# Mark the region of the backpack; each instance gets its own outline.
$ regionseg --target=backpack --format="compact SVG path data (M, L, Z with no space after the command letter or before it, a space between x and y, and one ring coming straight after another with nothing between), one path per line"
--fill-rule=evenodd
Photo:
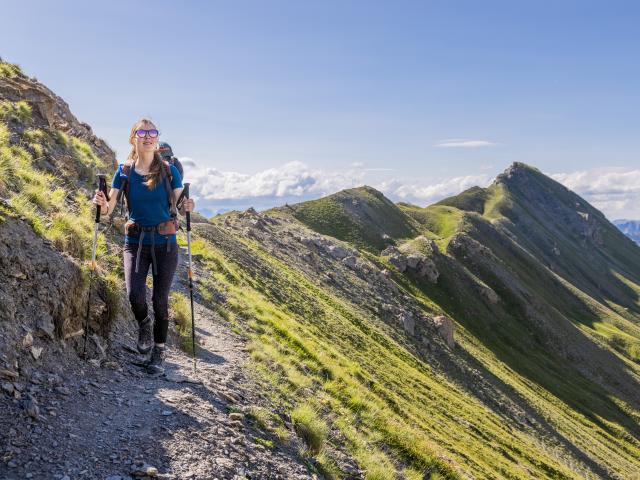
M182 165L178 158L174 156L173 156L167 161L172 165L174 165L180 174L181 177L184 181L184 170Z
M121 181L121 188L117 195L116 206L120 203L120 215L122 216L124 204L126 203L127 209L127 220L130 215L131 210L129 200L129 176L133 165L130 161L120 165L118 170ZM167 195L167 200L169 205L170 215L172 219L177 219L178 205L184 195L184 191L179 200L176 200L175 195L171 186L172 179L171 168L171 163L165 160L161 160L165 167L162 171L162 182L165 188Z

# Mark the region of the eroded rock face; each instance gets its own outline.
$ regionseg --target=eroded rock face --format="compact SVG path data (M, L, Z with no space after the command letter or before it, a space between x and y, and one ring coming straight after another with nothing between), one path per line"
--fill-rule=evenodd
M105 141L95 136L91 128L88 124L79 121L71 112L68 105L65 101L39 82L21 74L13 77L0 76L0 100L8 100L13 102L24 101L28 102L32 109L32 116L35 126L43 128L50 128L60 130L70 135L80 138L91 146L97 155L105 160L105 165L110 165L115 169L118 165L115 154Z
M428 257L424 257L419 264L419 267L417 271L419 277L423 277L432 283L436 283L439 277L439 273L434 262L430 259Z
M81 328L86 299L84 295L84 283L79 266L67 255L59 253L44 240L35 234L29 225L22 221L7 216L0 222L0 276L3 280L0 284L0 323L6 341L24 344L25 329L33 332L29 345L33 344L33 337L42 337L46 339L62 338L65 334ZM0 344L0 348L13 346Z
M415 320L412 314L408 312L403 312L400 316L400 320L405 331L411 335L415 335Z
M433 283L437 282L439 275L437 268L433 260L424 254L416 253L405 254L401 252L395 247L389 247L382 252L383 256L389 256L389 263L402 272L410 270L419 278L424 278Z
M499 297L495 291L491 288L485 285L477 285L477 289L481 295L485 300L492 305L496 305L499 301Z
M464 257L468 256L472 257L481 256L479 255L486 256L490 255L490 249L468 235L463 233L459 233L452 238L448 245L448 251L451 253L459 253Z
M407 260L405 256L400 254L396 254L389 257L389 261L394 267L398 269L398 271L403 272L406 270L407 266Z
M604 245L604 240L602 234L602 230L597 220L593 216L588 213L577 211L578 214L582 220L581 230L581 234L585 241L590 241L599 246Z

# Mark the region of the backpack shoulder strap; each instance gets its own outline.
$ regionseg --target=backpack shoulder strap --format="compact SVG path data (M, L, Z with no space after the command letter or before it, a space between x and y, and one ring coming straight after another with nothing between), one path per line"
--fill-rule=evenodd
M118 194L117 199L116 205L120 202L120 213L122 216L122 211L123 203L126 203L127 209L130 215L129 194L129 177L131 170L132 164L129 160L123 164L119 164L118 170L119 176L121 180L121 188Z
M120 172L120 180L122 180L122 192L124 196L125 201L127 204L127 211L131 214L131 208L129 205L129 175L131 175L131 169L133 168L133 164L129 161L123 163Z
M177 217L177 210L175 194L171 185L172 177L171 169L171 165L168 161L164 160L163 161L165 167L163 177L163 182L167 195L170 213L172 218Z

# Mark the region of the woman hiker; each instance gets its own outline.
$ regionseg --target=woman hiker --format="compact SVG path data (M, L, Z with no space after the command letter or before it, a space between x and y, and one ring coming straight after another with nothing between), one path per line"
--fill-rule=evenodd
M115 208L119 190L123 189L130 218L125 225L125 235L123 255L126 288L132 310L139 326L137 350L145 355L153 347L150 358L146 363L148 373L159 374L164 373L165 345L168 327L168 296L178 261L178 249L176 237L176 199L180 199L183 188L181 176L176 167L163 161L157 149L159 132L151 120L143 118L132 126L129 138L132 149L125 164L120 166L114 174L108 202L102 192L97 191L92 202L101 206L101 215L109 215ZM148 313L146 297L146 279L150 265L152 270L154 324ZM179 211L182 215L194 211L195 205L193 199L183 199Z

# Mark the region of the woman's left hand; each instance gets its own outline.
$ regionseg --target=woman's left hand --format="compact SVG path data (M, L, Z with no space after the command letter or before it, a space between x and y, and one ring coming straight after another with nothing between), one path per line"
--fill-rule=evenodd
M182 206L182 211L183 209L184 213L188 212L191 212L195 210L195 203L193 199L192 198L188 198L186 199L185 199Z

